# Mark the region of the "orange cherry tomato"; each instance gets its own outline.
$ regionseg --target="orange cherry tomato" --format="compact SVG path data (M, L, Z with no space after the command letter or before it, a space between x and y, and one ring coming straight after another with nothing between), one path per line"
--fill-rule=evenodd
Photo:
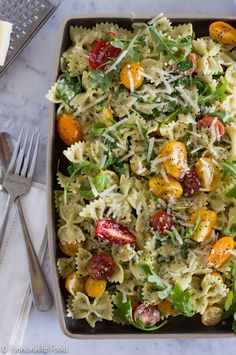
M63 114L58 117L57 126L58 133L63 142L67 145L70 146L75 143L79 141L83 140L83 132L81 127L79 123L73 115L69 113L65 113L67 114Z
M201 119L198 121L197 126L198 129L205 128L210 128L214 123L214 128L217 139L220 140L220 139L225 133L225 127L217 118L205 115L202 119Z
M173 307L173 305L170 301L166 300L162 300L158 305L158 308L161 314L166 315L176 315L178 314L177 309L176 311Z
M139 88L142 84L144 80L144 76L141 73L145 71L139 63L134 63L132 64L128 64L124 66L121 70L120 75L120 80L121 82L126 88L131 89L132 89L132 85L134 90L135 89Z
M82 245L82 243L64 243L60 242L59 245L60 250L66 255L71 256L75 256L77 254L78 250Z
M211 250L210 255L209 253L208 259L209 263L213 265L216 268L220 266L222 264L229 258L231 254L230 253L234 248L234 239L228 236L224 236L217 240L216 242Z
M217 21L215 22L214 22L210 25L209 30L210 36L214 41L224 45L232 45L236 44L236 30L234 27L227 23L222 21Z

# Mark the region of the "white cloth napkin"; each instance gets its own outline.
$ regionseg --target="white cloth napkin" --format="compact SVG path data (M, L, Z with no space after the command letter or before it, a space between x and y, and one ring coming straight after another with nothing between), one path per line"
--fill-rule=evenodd
M21 345L30 310L32 303L29 284L29 275L26 252L24 242L22 231L18 215L14 205L10 212L8 224L0 252L0 346L5 346L7 350L12 347ZM44 185L33 183L29 192L21 198L22 205L28 229L36 252L40 261L42 261L46 246L46 194ZM0 222L7 198L5 193L0 192Z

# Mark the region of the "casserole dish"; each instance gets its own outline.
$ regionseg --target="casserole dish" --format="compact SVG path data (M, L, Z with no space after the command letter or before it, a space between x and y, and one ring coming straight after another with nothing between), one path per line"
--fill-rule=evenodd
M62 329L66 335L76 338L151 338L159 337L164 338L171 338L191 336L196 337L232 336L229 322L213 327L207 328L201 325L199 317L197 316L187 320L183 317L178 317L169 321L167 325L156 332L145 334L138 330L122 325L109 323L105 321L100 323L93 329L89 327L85 321L72 319L66 317L66 298L65 291L58 274L56 266L56 261L60 254L56 241L56 225L57 217L54 205L54 190L57 189L56 175L58 159L63 167L62 143L55 132L56 109L55 105L51 107L49 122L49 131L47 173L48 197L48 219L49 247L52 266L55 300ZM70 46L69 29L71 25L75 26L92 27L97 23L106 22L114 23L125 28L130 28L132 21L129 16L119 17L105 15L98 17L82 17L66 19L62 25L58 41L53 76L54 83L59 73L59 65L61 54ZM211 18L188 16L184 18L183 16L169 16L170 20L175 24L179 24L189 22L193 24L194 30L197 36L203 36L208 34L208 28L210 23L217 18ZM151 16L135 18L135 22L139 22L148 21ZM222 18L234 26L236 21L233 18L226 17Z

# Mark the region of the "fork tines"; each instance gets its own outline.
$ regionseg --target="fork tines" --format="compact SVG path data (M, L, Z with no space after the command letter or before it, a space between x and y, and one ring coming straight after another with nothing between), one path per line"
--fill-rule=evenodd
M39 145L40 133L38 129L35 130L31 136L29 141L29 130L25 131L23 127L16 143L12 158L9 165L8 172L9 172L30 178L32 178L36 162Z

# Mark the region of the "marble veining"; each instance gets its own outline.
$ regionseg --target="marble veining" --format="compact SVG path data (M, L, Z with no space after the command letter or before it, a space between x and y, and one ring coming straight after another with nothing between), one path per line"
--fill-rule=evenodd
M39 160L35 175L36 181L45 182L46 150L49 105L44 96L51 84L51 74L56 40L60 24L65 17L83 14L100 13L149 13L154 15L161 12L168 13L220 14L236 15L236 5L234 0L200 0L196 1L184 0L89 0L64 0L53 16L47 22L8 70L0 79L0 131L7 131L16 136L22 126L33 128L38 125L42 135ZM188 339L172 340L123 340L84 341L69 339L62 334L56 317L55 308L46 313L39 313L32 309L23 342L24 346L49 345L61 346L66 345L69 354L104 355L109 354L116 355L141 354L150 355L190 355L209 354L221 355L223 351L229 355L236 354L236 338L224 339L206 339L192 340ZM44 264L45 273L51 281L49 257L46 253Z

